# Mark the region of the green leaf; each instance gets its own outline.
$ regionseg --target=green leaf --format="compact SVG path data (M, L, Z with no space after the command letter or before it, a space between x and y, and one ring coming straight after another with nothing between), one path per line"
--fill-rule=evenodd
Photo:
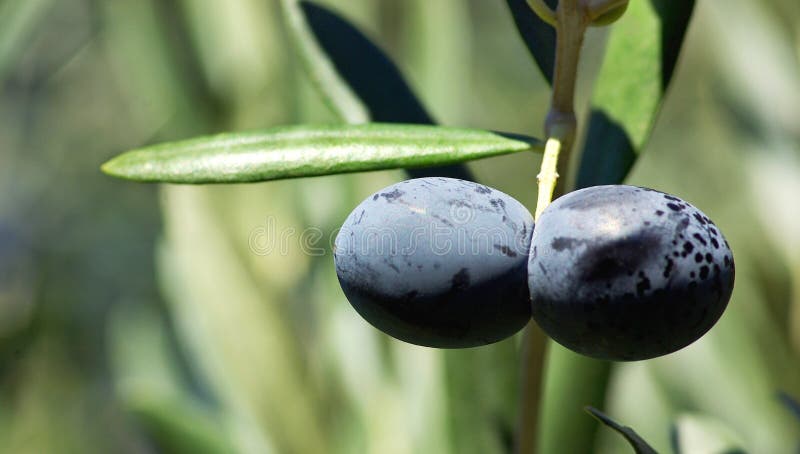
M646 143L665 94L672 78L694 5L694 0L653 0L631 2L624 16L612 26L603 66L596 82L585 143L576 184L578 188L603 184L616 184L622 182Z
M433 124L434 121L407 83L397 67L387 55L356 27L334 12L311 2L292 0L283 0L284 10L292 40L303 63L303 67L326 102L341 119L348 123L363 123L369 121L395 123ZM468 180L473 180L471 173L463 164L421 170L413 169L407 171L411 177L436 176L446 176Z
M548 83L552 85L552 79L554 70L556 35L555 29L537 16L528 5L526 0L506 0L518 31L525 44ZM553 0L545 0L548 5L555 8L557 1Z
M621 425L594 407L588 406L584 409L601 422L614 430L623 436L629 443L634 450L636 454L657 454L657 452L630 427Z
M109 161L102 166L103 171L111 175L136 181L196 184L211 183L238 183L398 168L411 168L458 163L470 160L541 148L543 144L536 139L481 130L450 128L422 125L375 124L315 126L307 125L283 127L262 131L223 134L152 146L127 152Z

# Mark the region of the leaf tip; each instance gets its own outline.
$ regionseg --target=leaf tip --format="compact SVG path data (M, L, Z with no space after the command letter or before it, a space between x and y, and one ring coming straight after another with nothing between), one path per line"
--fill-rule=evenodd
M126 157L127 153L123 153L114 157L103 163L100 167L101 172L109 176L122 179L138 181L138 178L134 168Z
M100 168L101 172L111 176L117 176L117 171L115 167L114 160L115 162L116 158L113 158L101 164Z

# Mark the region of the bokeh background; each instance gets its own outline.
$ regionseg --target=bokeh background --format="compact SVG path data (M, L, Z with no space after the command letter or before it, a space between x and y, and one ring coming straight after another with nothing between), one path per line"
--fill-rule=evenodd
M174 452L319 453L502 453L510 450L518 407L519 336L484 348L445 352L407 345L376 332L352 310L338 287L327 240L353 207L377 189L404 178L400 170L247 185L200 187L141 185L101 175L98 165L119 152L145 144L214 132L252 129L292 123L335 121L293 56L277 0L0 0L0 453ZM800 396L800 2L795 0L699 0L676 75L650 142L627 181L677 194L702 208L725 231L737 259L737 285L727 313L707 336L684 350L655 360L614 365L603 410L636 430L660 451L669 452L671 427L676 427L689 452L717 452L736 446L755 453L796 452L800 443L800 421L777 395ZM359 26L392 56L440 123L540 135L549 90L519 38L502 0L319 0ZM524 154L470 163L480 181L513 195L533 210L539 156ZM627 452L621 437L598 426L594 445L597 452ZM586 61L600 59L604 30L594 29L587 38ZM306 230L312 227L322 233L323 254L308 254ZM588 69L578 95L583 106L590 93ZM579 408L562 408L567 418L590 418Z

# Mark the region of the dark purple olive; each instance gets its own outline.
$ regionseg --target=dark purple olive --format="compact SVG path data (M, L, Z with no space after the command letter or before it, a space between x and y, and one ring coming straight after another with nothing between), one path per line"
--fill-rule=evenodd
M592 357L614 360L642 360L674 352L696 341L715 324L727 306L734 285L734 264L732 252L718 227L700 210L680 198L650 189L618 185L590 187L570 193L554 201L540 216L533 236L528 268L533 317L545 332L565 347Z

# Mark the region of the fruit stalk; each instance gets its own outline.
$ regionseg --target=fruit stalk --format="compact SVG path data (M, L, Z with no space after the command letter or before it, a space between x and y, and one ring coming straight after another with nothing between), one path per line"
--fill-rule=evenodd
M584 3L579 0L561 0L553 16L553 11L541 0L529 0L529 4L537 15L556 28L556 53L551 104L545 123L545 132L548 138L538 177L538 197L535 215L536 220L554 197L565 192L566 178L558 178L567 175L569 160L577 129L577 122L574 110L574 96L579 58L584 34L589 22ZM546 338L536 323L530 322L524 336L521 393L521 406L517 434L516 452L520 454L535 453L537 445L537 426L543 383L543 369L546 347Z

